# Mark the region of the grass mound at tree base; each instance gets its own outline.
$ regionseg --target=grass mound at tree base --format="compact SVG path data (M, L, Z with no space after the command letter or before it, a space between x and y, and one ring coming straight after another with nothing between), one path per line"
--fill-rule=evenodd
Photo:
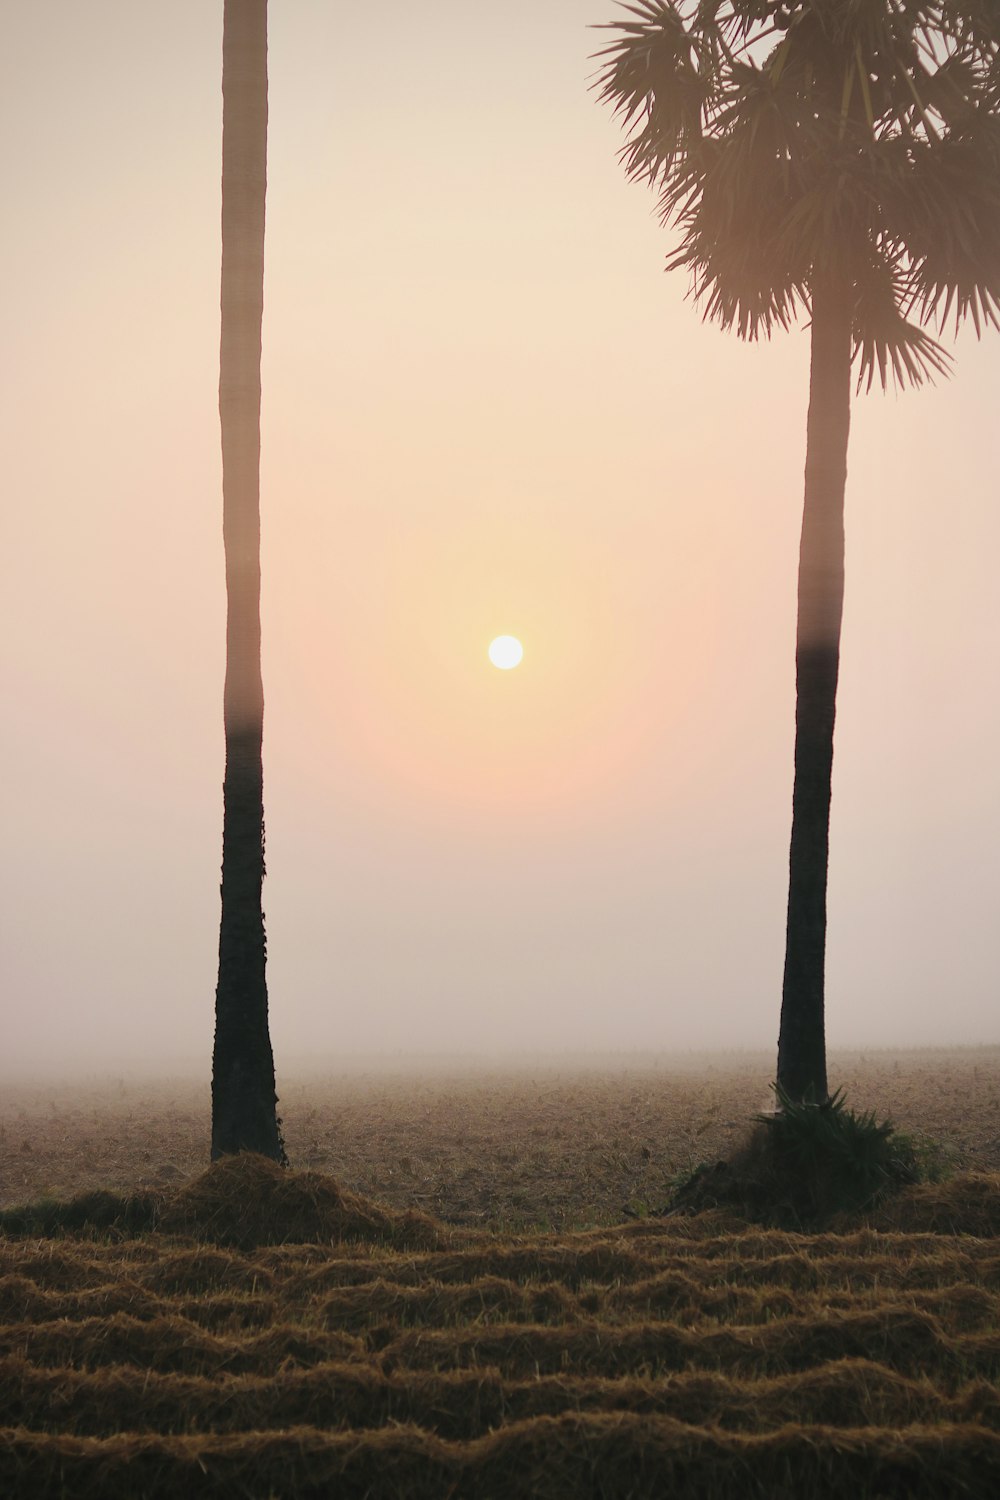
M339 1186L333 1178L314 1171L290 1171L261 1156L243 1153L222 1158L165 1202L158 1226L163 1232L189 1235L234 1248L248 1249L267 1244L322 1242L350 1240L391 1242L395 1246L432 1249L442 1245L443 1229L429 1216L414 1210L399 1212L384 1208Z
M0 1232L17 1238L89 1233L122 1237L159 1230L242 1250L276 1244L384 1241L400 1248L437 1249L447 1243L447 1232L431 1217L414 1210L402 1212L384 1208L340 1187L333 1178L313 1171L287 1171L269 1159L249 1152L216 1160L204 1173L174 1192L118 1194L108 1191L89 1192L65 1202L50 1200L0 1212Z
M794 1101L775 1088L778 1107L773 1115L759 1115L745 1142L728 1160L702 1165L678 1187L665 1211L696 1213L711 1209L729 1209L758 1224L797 1229L832 1223L837 1217L869 1212L920 1180L921 1169L916 1146L887 1120L879 1121L873 1111L859 1114L848 1108L840 1090L822 1105Z

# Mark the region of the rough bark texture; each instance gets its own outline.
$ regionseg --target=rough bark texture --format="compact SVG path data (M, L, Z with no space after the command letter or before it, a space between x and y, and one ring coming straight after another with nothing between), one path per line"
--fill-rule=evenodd
M826 907L833 744L844 582L844 505L849 431L852 305L848 278L827 272L816 277L813 288L811 364L804 507L800 552L796 660L796 718L795 763L785 964L776 1082L792 1099L822 1102L828 1097L824 1015Z
M213 1076L212 1158L246 1149L285 1161L277 1114L265 971L266 949L262 903L264 848L262 757L263 699L260 660L260 518L259 513L260 383L267 119L267 0L224 0L220 410L223 461L224 533L228 611L224 716L226 751L220 941Z

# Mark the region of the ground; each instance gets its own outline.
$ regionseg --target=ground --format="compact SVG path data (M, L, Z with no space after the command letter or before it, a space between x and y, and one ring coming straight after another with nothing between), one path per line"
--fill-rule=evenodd
M725 1154L753 1114L771 1103L772 1054L723 1053L506 1062L492 1066L443 1060L419 1063L400 1059L278 1079L290 1163L331 1174L344 1186L398 1208L417 1207L453 1223L486 1227L571 1227L621 1220L622 1211L661 1207L677 1174ZM202 1170L209 1160L209 1081L102 1078L85 1082L9 1081L0 1092L0 1206L94 1187L171 1186ZM924 1133L941 1141L956 1167L1000 1172L1000 1047L963 1049L831 1054L830 1087L844 1087L851 1106L890 1115L902 1130Z
M368 1500L793 1500L994 1499L1000 1492L1000 1048L975 1051L833 1056L830 1075L859 1110L873 1107L939 1139L960 1173L942 1184L908 1188L872 1215L805 1235L750 1225L731 1212L642 1217L664 1201L675 1173L722 1152L768 1099L769 1057L621 1059L474 1071L467 1067L293 1076L280 1085L293 1172L251 1156L229 1157L208 1169L208 1083L11 1084L3 1092L0 1137L4 1203L101 1187L157 1189L128 1203L149 1215L71 1234L53 1230L52 1209L8 1216L0 1236L0 1494L20 1500Z

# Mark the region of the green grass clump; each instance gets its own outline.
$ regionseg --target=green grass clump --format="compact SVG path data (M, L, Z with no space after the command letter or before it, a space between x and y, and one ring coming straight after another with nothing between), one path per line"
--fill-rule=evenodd
M777 1170L803 1186L805 1210L819 1213L871 1208L900 1187L915 1183L919 1177L918 1163L912 1144L898 1136L890 1119L878 1120L874 1110L858 1113L847 1106L841 1089L822 1105L793 1101L775 1086L779 1109L774 1115L757 1117L770 1133L770 1146Z
M859 1113L848 1108L841 1089L822 1104L793 1100L774 1084L778 1109L772 1114L757 1114L751 1133L730 1159L700 1166L675 1191L668 1209L695 1212L708 1208L730 1208L756 1222L791 1228L820 1225L840 1214L864 1212L876 1208L901 1189L931 1176L931 1171L922 1172L922 1159L939 1169L941 1159L925 1145L919 1149L912 1139L898 1134L890 1119L879 1120L874 1110Z

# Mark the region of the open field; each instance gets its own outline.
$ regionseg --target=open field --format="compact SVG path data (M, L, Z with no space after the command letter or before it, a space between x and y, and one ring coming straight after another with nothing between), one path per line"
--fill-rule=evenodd
M0 1494L108 1500L175 1495L477 1500L675 1497L992 1497L1000 1492L1000 1182L997 1050L860 1059L835 1061L855 1106L873 1104L942 1138L959 1168L979 1171L934 1188L908 1189L899 1204L834 1232L803 1235L756 1228L720 1214L623 1220L621 1205L663 1201L672 1171L723 1148L767 1095L765 1059L594 1071L339 1078L283 1090L293 1174L240 1158L204 1175L207 1093L192 1086L6 1090L1 1120L5 1202L99 1186L155 1187L161 1214L156 1232L0 1239Z
M420 1068L404 1063L279 1079L280 1104L291 1165L329 1173L345 1186L398 1208L417 1207L455 1223L486 1227L580 1227L622 1217L622 1207L660 1206L675 1174L724 1153L757 1110L768 1107L773 1054L719 1054L536 1063L487 1069L459 1063ZM208 1080L141 1081L123 1077L72 1085L48 1082L5 1083L0 1090L0 1205L98 1187L169 1186L203 1169L207 1162L210 1102ZM927 1133L942 1142L957 1167L1000 1171L1000 1047L961 1050L831 1055L831 1087L845 1086L852 1107L889 1113L902 1130Z

